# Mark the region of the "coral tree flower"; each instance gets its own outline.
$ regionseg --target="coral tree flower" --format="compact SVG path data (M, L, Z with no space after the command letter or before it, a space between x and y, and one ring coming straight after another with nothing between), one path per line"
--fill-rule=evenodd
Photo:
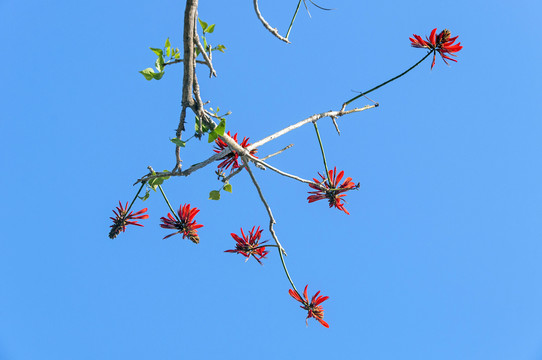
M426 36L427 40L423 40L421 36L413 34L413 38L409 38L411 42L411 47L431 49L434 53L431 70L435 64L436 52L438 52L445 63L448 64L447 59L456 62L458 61L448 56L448 54L456 57L455 53L462 49L461 43L454 44L454 43L458 36L452 37L449 29L445 29L437 35L436 33L437 29L435 27L432 31L428 39Z
M204 226L200 224L197 224L194 218L200 210L194 207L195 208L190 209L190 204L186 204L179 207L178 216L180 221L175 218L171 213L168 213L167 217L161 217L162 224L159 225L163 228L170 229L175 229L179 231L168 235L163 238L164 239L168 238L176 234L183 234L183 239L187 237L193 242L197 244L199 243L199 237L196 230Z
M348 177L343 183L339 185L344 175L344 170L337 173L336 166L333 170L329 170L329 177L333 183L328 184L328 178L322 174L318 173L322 179L320 180L313 178L314 182L318 183L323 186L326 190L323 190L315 185L309 184L310 188L317 190L308 192L313 195L308 196L307 200L310 203L327 198L329 202L329 208L334 207L344 212L349 215L350 213L344 208L343 199L341 199L347 195L341 193L361 187L359 183L357 185L352 182L352 178Z
M260 242L262 231L259 226L256 230L254 226L249 233L248 237L245 235L243 230L241 227L241 237L240 237L234 233L231 233L232 238L236 241L236 248L232 250L227 250L224 252L236 253L240 254L246 257L246 262L252 256L261 264L263 265L261 261L269 252L265 250L265 246L260 246L263 244L267 242L267 241Z
M238 161L239 154L232 150L232 152L217 160L223 160L217 167L222 170L228 169L232 165L232 171L240 167ZM220 153L223 150L229 147L220 137L215 140L216 147L212 150L216 153ZM246 148L252 144L248 143L249 138L244 137L242 142L239 145L244 148ZM250 150L250 155L254 155L257 151L257 149ZM232 138L237 142L237 132ZM226 135L231 136L229 131L228 131Z
M289 294L296 300L302 303L301 308L308 311L306 322L308 327L308 319L312 317L322 324L324 327L329 328L328 323L323 320L324 314L324 309L320 304L330 298L327 296L317 296L320 294L320 290L313 296L310 303L308 299L307 292L308 285L306 285L303 295L305 296L302 299L299 294L295 291L289 288Z
M112 239L116 238L121 232L125 232L127 225L135 225L144 227L135 220L140 219L145 219L149 218L149 214L141 215L147 211L147 207L135 213L131 212L127 215L128 203L127 201L125 208L119 200L119 205L120 206L116 207L117 211L113 210L116 217L110 217L113 221L113 225L110 226L111 228L109 236Z

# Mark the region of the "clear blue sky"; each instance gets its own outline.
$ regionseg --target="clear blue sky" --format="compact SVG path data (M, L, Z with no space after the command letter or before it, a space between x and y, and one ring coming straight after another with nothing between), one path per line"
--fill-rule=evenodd
M434 27L451 29L465 47L450 67L439 60L431 72L429 61L371 96L381 107L340 119L341 137L336 134L328 118L320 123L329 163L361 183L360 190L347 195L349 216L322 203L306 204L308 187L268 172L256 172L277 219L276 230L288 253L287 262L297 287L331 296L324 304L327 330L313 320L305 327L305 313L288 294L289 287L276 252L272 251L263 265L222 251L234 247L229 233L259 225L267 228L267 216L246 173L233 178L233 191L217 203L207 199L209 191L219 187L212 165L188 178L168 180L164 187L175 207L188 202L200 209L200 245L176 237L161 240L168 232L157 225L169 210L157 194L134 208L150 207L144 229L132 227L113 241L107 238L112 210L120 199L125 202L134 196L133 182L151 165L156 169L172 169L174 148L170 141L179 117L182 68L170 67L161 81L147 82L137 71L153 66L155 57L147 47L161 47L167 37L181 48L183 1L126 1L48 2L4 0L0 2L0 31L3 72L0 121L2 182L0 253L0 359L12 360L308 358L373 359L542 359L542 111L539 30L542 6L539 1L374 2L320 0L317 4L338 9L327 13L311 6L312 20L302 9L292 30L290 46L276 40L257 21L250 1L201 1L199 17L217 26L209 41L226 45L227 53L213 56L218 78L209 81L205 67L199 67L203 100L232 112L226 128L255 140L315 113L339 108L343 101L403 71L423 56L425 51L409 47L408 37L414 33L426 36ZM294 142L294 147L271 161L274 165L309 179L323 169L313 130L309 125L259 149L261 157ZM261 1L261 12L284 34L297 2L293 1ZM211 145L191 141L182 156L186 167L212 154Z

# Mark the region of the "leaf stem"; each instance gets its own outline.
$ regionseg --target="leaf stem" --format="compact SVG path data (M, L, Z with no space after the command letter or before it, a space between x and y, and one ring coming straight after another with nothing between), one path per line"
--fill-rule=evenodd
M287 32L285 36L286 39L288 39L288 37L294 22L301 4L302 0L299 0L299 1L296 8L295 12L293 16Z
M325 154L323 146L319 132L316 122L313 122L314 127L316 132L320 147L322 155L324 165L328 182L330 189L333 185L331 181L328 168Z
M408 69L402 73L369 90L363 92L349 100L343 104L343 108L347 105L351 103L353 101L365 95L370 93L375 90L403 76L413 69L426 59L426 58L436 50L432 50L426 54L422 59Z

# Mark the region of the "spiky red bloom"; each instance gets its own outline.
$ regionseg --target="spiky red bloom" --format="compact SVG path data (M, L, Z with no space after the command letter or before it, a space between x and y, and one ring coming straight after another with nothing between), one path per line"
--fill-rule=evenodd
M197 224L194 218L199 211L196 207L190 209L190 204L186 204L179 207L178 217L180 221L175 218L171 213L168 213L168 218L164 217L161 217L162 224L159 225L163 228L179 230L176 232L168 235L163 238L164 239L168 238L176 234L183 234L183 239L187 237L193 242L197 244L199 243L199 237L197 233L197 229L204 226L200 224Z
M411 42L412 47L429 49L435 52L433 58L431 70L435 64L436 52L440 54L444 62L448 65L447 60L456 62L458 61L446 55L458 56L454 54L462 49L461 43L453 44L458 37L459 36L451 37L450 30L445 29L437 35L436 34L437 29L435 27L432 31L429 37L426 37L427 40L423 40L420 35L413 34L413 38L409 38Z
M239 153L232 151L223 157L217 160L223 160L217 167L222 170L228 169L232 165L232 171L240 167L238 161ZM214 152L219 153L225 149L229 146L221 138L217 138L215 141L216 146L213 150ZM239 145L244 148L246 148L252 144L248 143L249 138L244 137L242 142ZM250 151L250 154L254 156L258 149L254 149ZM237 132L232 138L237 142ZM229 130L226 134L231 137Z
M246 257L246 262L252 256L261 264L263 265L261 261L269 252L265 250L265 246L260 246L263 244L267 242L267 241L260 242L262 231L259 226L256 230L254 226L249 233L248 237L245 235L243 229L241 228L241 237L240 237L234 233L231 233L232 238L236 241L236 248L232 250L227 250L224 252L236 253L240 254Z
M327 198L329 202L329 207L335 207L349 215L349 212L344 208L343 199L341 199L347 195L341 193L361 187L359 183L357 185L352 182L352 178L348 177L343 183L339 185L344 175L344 171L340 171L337 175L336 166L333 170L329 170L329 177L333 183L328 184L328 178L322 174L318 173L322 179L318 180L313 178L314 182L318 183L322 186L326 188L326 191L310 183L309 186L317 191L309 191L308 193L313 195L308 196L307 200L310 203Z
M147 207L135 213L131 212L127 215L128 203L127 201L125 208L119 200L119 205L120 206L116 207L117 211L113 210L116 217L110 217L113 221L113 225L110 226L111 228L109 236L112 239L116 238L121 232L125 232L127 225L131 225L144 226L133 220L141 219L145 219L149 218L149 214L141 215L147 211Z
M295 291L289 288L289 294L296 300L302 303L301 308L308 311L306 322L308 327L308 319L312 317L322 324L324 327L329 328L328 323L323 320L324 314L324 309L320 304L330 298L327 296L317 296L320 294L320 290L313 296L310 303L308 299L307 292L308 285L306 285L303 295L305 296L302 299L299 294Z

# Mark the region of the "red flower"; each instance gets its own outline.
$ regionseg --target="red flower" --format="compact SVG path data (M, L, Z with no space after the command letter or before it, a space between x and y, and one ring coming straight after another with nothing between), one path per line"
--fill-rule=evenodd
M440 54L444 62L448 64L446 60L457 62L458 61L446 55L458 56L454 54L462 49L461 43L453 44L458 37L459 36L451 37L451 32L447 29L442 31L436 36L436 28L432 30L429 38L426 37L427 40L423 40L420 35L413 34L414 39L409 37L412 47L429 49L435 52L433 58L431 70L435 64L436 52Z
M223 160L217 167L222 170L227 169L232 165L232 171L240 167L238 163L238 159L239 155L234 150L223 157L217 160ZM215 139L216 148L212 150L216 153L220 153L224 149L228 148L228 145L220 138ZM246 148L252 144L248 143L249 138L244 137L240 145L244 148ZM254 149L250 151L250 154L254 156L258 149ZM237 142L237 132L232 138ZM229 131L228 131L226 135L231 136Z
M327 198L329 201L329 208L334 207L333 206L349 215L349 212L344 208L343 199L341 198L347 195L341 193L361 187L359 183L357 185L352 182L350 177L346 178L344 182L340 185L339 184L344 175L344 171L340 171L337 175L336 166L333 170L329 170L329 177L332 181L331 186L328 182L328 178L323 175L318 173L322 179L321 181L313 178L314 182L318 183L327 189L323 190L316 186L311 184L308 185L317 191L310 191L309 194L313 194L307 198L308 202L310 203Z
M171 213L168 213L168 218L161 217L162 224L159 225L163 228L179 230L176 232L168 235L163 238L164 239L168 238L176 234L183 234L183 239L187 237L193 242L197 244L199 243L199 237L197 233L197 229L204 226L200 224L197 224L194 218L199 211L196 207L190 209L190 204L186 204L180 207L178 213L178 217L180 221L175 218Z
M306 323L308 327L308 319L312 317L322 324L324 327L329 328L328 323L323 320L324 314L324 309L320 304L327 300L330 297L326 296L317 296L320 294L320 290L314 295L309 304L307 293L307 289L308 285L305 286L304 293L304 299L300 297L300 295L295 291L289 288L289 294L296 300L304 304L300 307L308 311L308 315L306 319Z
M133 220L150 218L148 214L140 215L147 211L147 207L135 213L131 212L127 215L128 203L127 201L125 209L119 200L119 205L120 206L116 207L117 211L113 210L116 216L117 217L110 217L113 221L113 225L110 226L111 228L109 236L112 239L116 238L121 232L125 232L127 225L131 225L144 226Z
M232 238L237 242L235 250L227 250L224 252L236 253L241 254L247 258L246 261L252 256L261 264L263 265L260 260L264 258L269 252L265 250L265 246L260 246L268 241L259 242L263 231L259 227L255 230L254 226L249 233L248 239L244 233L241 227L241 232L242 238L235 234L236 233L231 233Z

